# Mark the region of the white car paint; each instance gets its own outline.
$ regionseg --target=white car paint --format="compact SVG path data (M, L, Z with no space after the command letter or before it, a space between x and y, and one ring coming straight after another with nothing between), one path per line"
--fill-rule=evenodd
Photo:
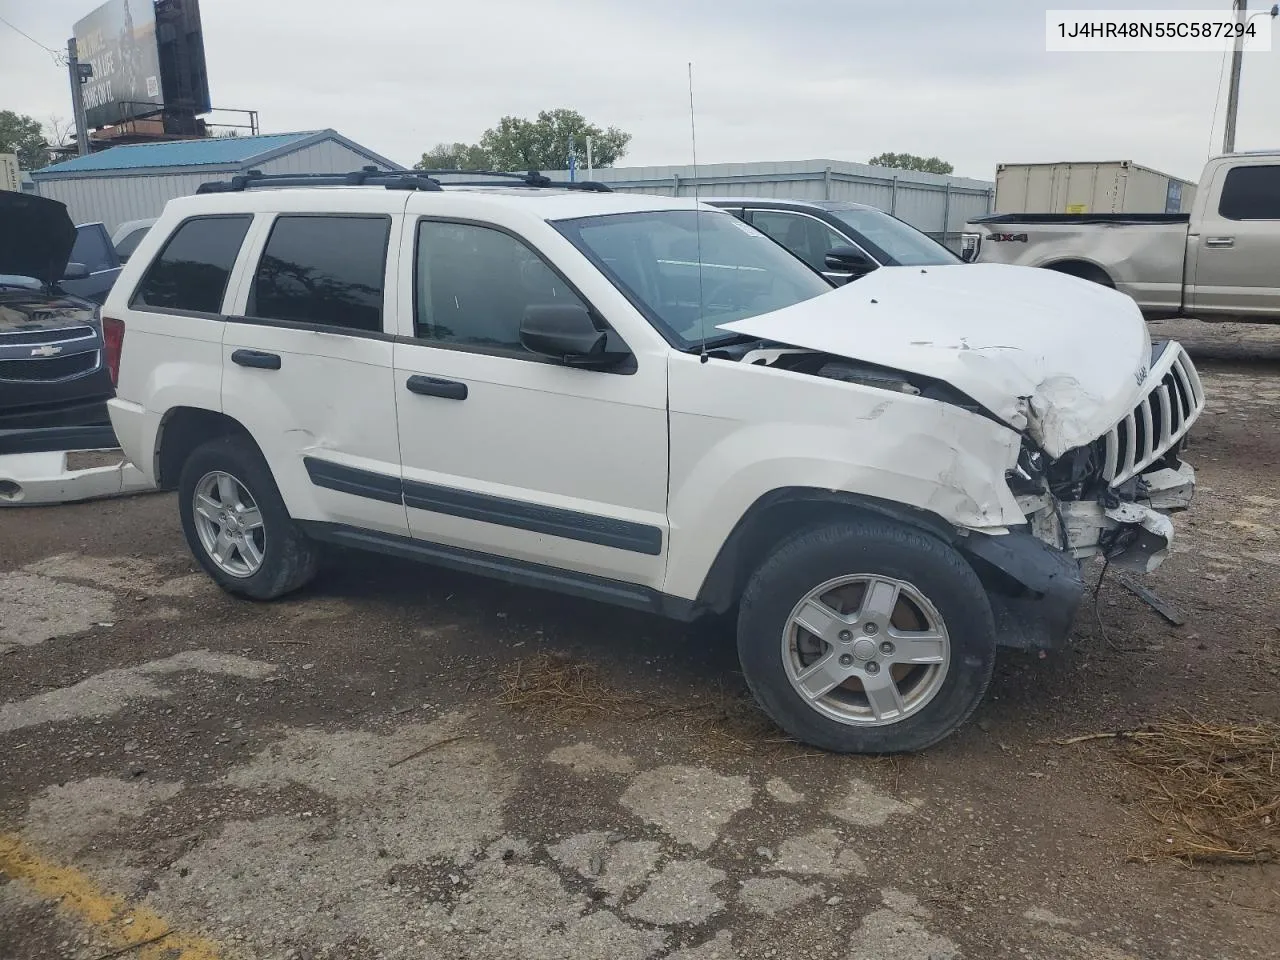
M851 492L924 510L965 534L998 536L1029 519L1006 483L1025 429L1053 456L1103 435L1152 387L1138 376L1150 352L1146 331L1130 300L1070 278L1012 267L970 267L880 270L838 291L725 328L801 347L924 374L970 395L1005 422L922 396L725 359L708 359L674 349L626 296L553 227L556 219L640 211L693 209L695 201L634 195L491 189L414 192L348 187L212 194L173 200L130 260L103 309L127 328L112 422L129 457L152 479L166 413L180 406L225 413L241 423L261 448L294 519L353 525L646 587L689 601L697 597L720 547L753 503L784 487ZM221 313L243 312L250 278L275 215L291 211L378 213L392 217L382 338L132 310L129 297L167 236L189 216L246 212L255 216L228 286ZM526 242L570 281L630 348L638 368L629 376L408 342L413 333L414 225L419 216L466 219L506 230ZM307 455L415 482L659 528L662 547L655 556L316 487L302 465ZM466 382L472 393L464 405L406 394L402 381L416 373ZM229 363L236 348L271 350L285 361L269 375ZM1085 555L1109 523L1098 517Z
M1025 430L1053 457L1095 439L1129 411L1143 394L1152 343L1134 301L1112 290L1058 273L992 264L878 270L830 294L775 312L727 324L721 328L932 377L956 387L1016 429Z
M68 450L0 455L0 507L48 505L145 492L154 489L152 482L120 453L117 463L72 470L68 465ZM93 451L109 455L120 451Z

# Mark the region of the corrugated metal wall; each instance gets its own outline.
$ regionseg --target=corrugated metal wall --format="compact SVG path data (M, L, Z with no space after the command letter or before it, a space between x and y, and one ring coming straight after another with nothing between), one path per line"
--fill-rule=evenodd
M235 171L185 168L183 172L155 175L124 175L117 173L108 176L74 177L36 182L36 193L65 203L74 223L103 221L110 232L125 221L158 216L169 199L193 194L204 181L228 179ZM269 161L245 165L242 169L256 168L270 174L289 173L335 173L356 170L372 162L366 157L335 141L325 140L282 155Z
M325 173L344 173L358 170L372 163L367 157L350 149L337 141L325 140L290 152L269 161L252 165L267 174Z
M40 195L65 203L74 224L102 221L112 233L121 222L158 216L169 199L194 193L201 183L218 176L205 171L201 173L189 173L170 175L86 177L71 179L36 181L36 192Z
M595 169L593 177L619 191L682 196L702 196L854 201L875 206L895 215L924 232L955 248L966 220L991 212L994 189L992 182L828 160L805 161L699 165L696 178L692 166L608 168ZM567 177L567 170L547 173L557 179ZM586 179L585 170L580 170L579 179Z

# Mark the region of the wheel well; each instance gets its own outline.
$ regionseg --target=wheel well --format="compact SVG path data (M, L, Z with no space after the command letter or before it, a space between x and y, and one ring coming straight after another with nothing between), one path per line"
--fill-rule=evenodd
M703 611L722 615L734 606L753 572L782 540L808 527L862 517L886 518L925 530L948 542L955 540L952 528L938 517L897 503L832 491L793 489L766 494L750 508L727 538L711 567L700 590L697 605Z
M161 423L156 458L156 483L163 489L176 489L185 461L196 447L210 440L226 435L242 435L252 439L247 430L237 421L221 413L200 408L178 407L168 412Z
M1114 288L1115 284L1105 270L1095 264L1084 261L1074 260L1068 260L1044 265L1045 268L1073 276L1108 287Z

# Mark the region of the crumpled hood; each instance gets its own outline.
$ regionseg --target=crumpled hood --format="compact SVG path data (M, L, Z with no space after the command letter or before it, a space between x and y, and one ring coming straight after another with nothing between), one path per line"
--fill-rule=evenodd
M31 277L51 286L63 277L76 237L75 229L64 204L46 198L9 191L0 191L0 273Z
M1017 430L1025 430L1052 458L1098 438L1134 407L1142 396L1151 354L1150 335L1134 301L1116 291L1050 270L994 264L883 268L830 293L770 313L721 325L720 329L897 369L940 380L963 392Z

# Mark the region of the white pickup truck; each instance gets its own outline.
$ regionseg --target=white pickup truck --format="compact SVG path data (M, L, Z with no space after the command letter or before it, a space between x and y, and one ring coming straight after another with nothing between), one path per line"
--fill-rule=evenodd
M1206 163L1191 214L1012 214L988 216L971 221L962 240L965 260L1044 267L1111 286L1135 299L1147 320L1184 316L1210 320L1280 323L1280 151L1229 154L1212 158Z

